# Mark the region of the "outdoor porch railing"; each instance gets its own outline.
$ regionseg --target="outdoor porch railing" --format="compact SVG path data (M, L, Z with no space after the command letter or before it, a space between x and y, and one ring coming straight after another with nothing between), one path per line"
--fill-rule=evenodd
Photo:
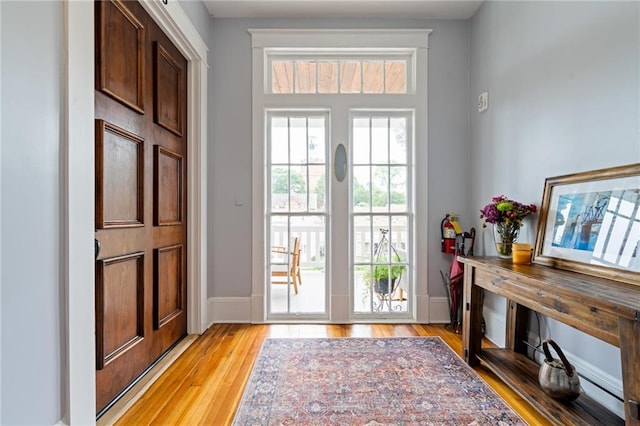
M321 267L325 265L326 247L325 229L324 225L306 225L291 227L291 237L299 236L301 244L301 267ZM366 259L370 256L371 250L371 231L368 225L354 228L354 247L356 259ZM271 245L276 246L287 246L287 230L286 226L272 226ZM407 246L407 232L394 231L392 243L400 251L405 251Z

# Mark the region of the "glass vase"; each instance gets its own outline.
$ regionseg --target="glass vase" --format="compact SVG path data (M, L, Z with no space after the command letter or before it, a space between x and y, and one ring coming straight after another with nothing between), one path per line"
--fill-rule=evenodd
M512 245L517 239L519 231L519 226L514 223L495 223L493 227L493 233L496 250L499 257L504 258L511 258L512 254Z

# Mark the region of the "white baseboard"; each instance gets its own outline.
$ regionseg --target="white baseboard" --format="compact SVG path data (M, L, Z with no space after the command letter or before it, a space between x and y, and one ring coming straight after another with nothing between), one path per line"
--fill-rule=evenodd
M212 297L214 298L209 298L207 302L209 323L251 323L251 297Z
M256 318L252 318L251 297L214 297L208 299L207 303L209 323L207 327L214 323L259 323L263 320L256 321L257 318L262 318L261 313L253 313L258 314ZM448 299L445 297L427 297L423 302L429 305L428 318L418 318L418 323L439 323L448 324L450 321ZM341 322L347 322L349 320L341 318ZM258 302L261 298L255 301Z
M447 297L429 297L429 320L428 322L433 324L438 323L450 324L449 303Z

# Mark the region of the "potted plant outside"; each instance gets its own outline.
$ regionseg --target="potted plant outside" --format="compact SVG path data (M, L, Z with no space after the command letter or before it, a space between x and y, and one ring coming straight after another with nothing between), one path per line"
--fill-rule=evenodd
M385 296L396 289L398 281L402 275L405 269L405 265L399 264L394 262L400 262L399 256L394 255L393 263L389 264L387 260L383 258L377 260L377 264L373 265L373 268L367 268L363 276L364 281L369 286L373 283L373 287L375 292L380 295Z

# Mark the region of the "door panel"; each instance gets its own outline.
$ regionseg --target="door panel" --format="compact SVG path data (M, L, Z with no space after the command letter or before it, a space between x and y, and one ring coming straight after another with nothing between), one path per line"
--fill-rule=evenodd
M154 249L154 329L158 329L165 325L184 311L183 287L182 272L182 258L183 248L181 244L176 246Z
M169 52L164 46L156 42L154 53L155 60L154 75L155 104L154 113L154 119L156 123L179 136L182 136L182 109L180 105L180 101L183 97L181 84L179 84L184 78L184 70L179 63Z
M186 130L186 60L137 2L107 0L96 3L96 155L96 237L103 245L96 266L96 343L97 347L96 378L96 409L99 415L133 382L166 351L186 334L186 197L184 186L187 171Z
M144 222L143 214L144 210L144 140L140 137L103 120L96 120L96 195L97 229L133 226L142 226Z
M98 15L97 32L100 42L97 48L100 60L97 68L99 89L107 94L138 112L144 113L144 84L145 29L138 14L133 12L128 5L120 2L105 1L95 10Z
M100 370L118 356L123 354L144 338L144 307L143 303L144 295L144 253L134 253L132 254L98 261L97 267L96 294L99 298L96 302L96 339L98 343L97 358L97 368Z
M182 169L182 157L183 156L157 145L154 148L154 225L179 225L182 221L182 202L183 198Z

